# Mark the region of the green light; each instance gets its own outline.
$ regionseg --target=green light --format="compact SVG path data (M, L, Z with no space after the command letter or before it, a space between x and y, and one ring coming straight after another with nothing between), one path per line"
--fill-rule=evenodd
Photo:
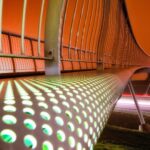
M36 99L40 101L45 101L45 97L41 96L36 96Z
M42 90L46 92L49 92L52 91L47 88L43 86L28 80L24 80L27 82L33 85Z
M27 107L23 109L23 111L25 114L33 116L35 113L33 109Z
M0 85L0 93L2 90L4 85L4 81L2 81Z
M4 100L4 103L8 105L14 105L16 102L13 100Z
M52 93L47 93L47 95L51 97L55 97L56 96Z
M35 137L31 135L26 135L24 138L24 143L26 147L31 149L35 149L37 145L37 142Z
M25 119L24 122L25 127L31 130L34 130L36 128L36 124L33 120L29 119Z
M83 135L82 129L80 128L78 128L77 131L78 136L81 138Z
M32 106L33 105L32 101L28 100L23 100L22 103L23 105Z
M86 134L84 134L84 142L87 143L88 141L88 135Z
M61 113L61 109L57 106L53 106L52 108L55 113Z
M3 108L4 111L9 112L15 112L16 111L16 107L9 105L5 106Z
M44 141L42 145L42 150L53 150L53 145L48 141Z
M62 118L60 117L55 117L55 122L56 120L57 125L62 126L64 125L64 122Z
M38 106L45 109L48 109L48 105L46 103L42 102L38 103Z
M29 100L31 99L31 97L27 95L24 95L20 97L22 98L20 99Z
M19 86L21 85L16 81L14 81L15 84L20 95L27 96L29 94L21 87L23 86Z
M50 102L55 103L53 104L58 104L58 100L55 98L50 98Z
M10 115L5 115L2 117L2 121L6 124L10 124L11 125L16 124L17 120L14 116Z
M67 95L71 97L73 97L73 94L71 92L67 92Z
M42 129L43 133L44 133L49 136L51 136L53 132L52 128L48 125L47 124L43 124L45 125L42 125Z
M40 91L35 88L27 83L21 80L20 80L24 85L25 86L32 92L35 93L40 93Z
M0 137L4 142L9 143L14 143L16 140L16 135L14 131L7 129L5 129L0 132Z
M84 125L85 129L87 130L89 126L87 122L85 120Z
M59 95L60 98L64 100L66 100L67 99L65 95Z
M68 102L64 101L61 103L68 108L70 108L70 106Z
M79 111L78 107L74 106L73 105L73 110L74 108L75 112L79 113Z
M68 143L71 148L74 148L75 146L75 140L71 135L68 139Z
M65 134L62 130L58 130L56 134L57 135L57 139L62 142L64 142L66 138L65 135Z
M41 118L48 121L49 119L50 121L50 115L46 112L41 112L40 114Z
M68 122L67 125L68 129L72 132L76 129L75 128L73 124L74 123Z
M72 119L72 113L70 111L66 111L65 113L68 118L71 119Z
M13 90L11 83L11 81L8 81L8 82L5 95L5 99L14 99L14 95Z

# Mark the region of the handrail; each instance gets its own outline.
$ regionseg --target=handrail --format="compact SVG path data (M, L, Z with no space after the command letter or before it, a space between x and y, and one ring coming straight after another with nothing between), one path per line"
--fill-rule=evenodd
M21 38L21 35L19 34L13 33L6 31L2 31L2 34L5 34L10 36L14 36L20 38ZM33 41L38 41L38 39L36 38L31 37L27 36L24 36L24 39L27 39ZM46 42L44 40L40 40L41 44L42 43Z

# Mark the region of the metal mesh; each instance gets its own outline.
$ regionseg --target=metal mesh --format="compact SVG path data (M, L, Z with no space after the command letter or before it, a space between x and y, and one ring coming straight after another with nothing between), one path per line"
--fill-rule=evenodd
M1 105L0 112L1 119L0 122L0 150L32 149L53 150L86 149L92 149L103 129L106 123L112 108L112 103L119 95L122 89L120 81L116 76L107 74L100 76L93 74L89 76L75 74L74 76L52 77L47 77L25 78L5 80L1 81L0 88L1 93L0 98L1 99L0 104Z

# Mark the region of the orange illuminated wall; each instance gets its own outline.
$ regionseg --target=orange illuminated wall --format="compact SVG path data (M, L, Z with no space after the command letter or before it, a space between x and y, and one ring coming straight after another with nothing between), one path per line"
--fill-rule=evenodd
M3 7L3 12L2 29L3 33L2 40L2 45L3 53L6 54L12 54L21 55L21 39L19 36L17 37L11 34L13 34L21 35L21 26L22 18L23 0L4 0ZM1 63L0 64L0 73L6 73L29 72L33 72L44 71L44 61L42 60L23 59L19 58L0 58ZM37 39L38 35L38 29L39 17L41 9L41 4L42 0L28 0L27 3L26 17L25 30L25 36L32 38ZM25 55L28 56L37 56L37 41L28 39L25 39ZM46 0L45 5L43 17L42 27L41 40L44 40L44 36L46 13L47 6L48 0ZM44 55L44 43L41 43L41 52L40 56L43 57ZM10 35L4 33L6 32L10 33Z
M148 0L125 0L129 17L132 30L137 41L139 45L146 53L150 55L150 46L149 42L150 36L150 18L149 20L150 12L150 1Z
M61 62L62 62L61 66L63 71L72 70L79 70L96 69L97 65L97 52L98 40L99 36L101 19L102 11L101 12L102 4L103 1L97 0L68 0L66 3L66 10L64 16L62 39L61 48Z

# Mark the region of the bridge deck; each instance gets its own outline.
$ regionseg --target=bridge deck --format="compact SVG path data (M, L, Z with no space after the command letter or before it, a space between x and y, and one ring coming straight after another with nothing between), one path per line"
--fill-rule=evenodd
M61 150L78 149L76 150L85 149L92 149L94 144L96 143L105 126L116 101L122 93L130 77L138 68L133 68L119 71L115 71L114 73L101 73L94 71L75 73L67 73L60 76L38 76L3 79L1 79L0 86L0 114L1 118L0 123L0 149L4 150L15 149L33 149L54 150L58 149Z

